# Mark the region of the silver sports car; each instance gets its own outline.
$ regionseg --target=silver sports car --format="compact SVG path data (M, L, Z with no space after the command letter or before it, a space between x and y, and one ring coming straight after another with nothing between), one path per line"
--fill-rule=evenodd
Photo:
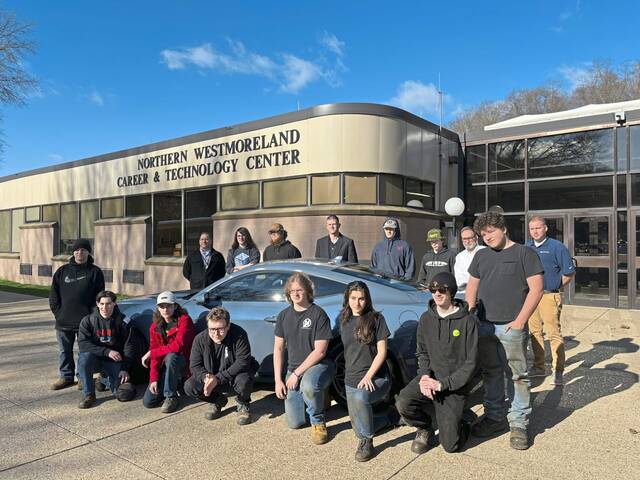
M374 308L383 314L390 330L388 362L393 382L392 394L396 392L416 374L416 328L420 316L425 310L431 294L427 291L418 290L414 284L386 277L361 264L335 264L314 260L285 260L260 263L223 278L200 291L190 291L176 292L178 301L187 311L200 331L206 327L206 316L209 310L216 306L223 306L230 312L231 320L246 330L249 336L252 353L261 365L257 378L273 382L273 368L272 357L275 321L279 312L288 306L284 294L284 286L291 273L297 271L304 272L312 279L315 289L315 302L327 312L335 329L342 307L344 292L348 284L356 280L364 281L370 289ZM131 323L147 336L155 303L156 296L148 296L121 301L118 305ZM337 334L330 347L330 356L337 360L338 370L332 392L337 401L344 403L344 363L340 338Z

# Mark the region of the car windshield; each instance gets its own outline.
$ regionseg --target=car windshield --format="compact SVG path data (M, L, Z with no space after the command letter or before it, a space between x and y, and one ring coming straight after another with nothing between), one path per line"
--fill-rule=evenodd
M336 272L356 277L363 280L391 287L398 290L415 292L417 289L415 284L387 276L381 272L377 272L366 265L356 264L335 269Z

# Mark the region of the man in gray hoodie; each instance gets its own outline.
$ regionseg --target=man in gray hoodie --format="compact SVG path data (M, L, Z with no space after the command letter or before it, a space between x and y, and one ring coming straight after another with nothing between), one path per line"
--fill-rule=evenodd
M400 229L398 219L389 217L383 225L385 239L375 245L372 251L371 258L371 266L373 270L390 277L408 281L412 279L415 271L415 261L413 252L411 246L405 241L401 239Z

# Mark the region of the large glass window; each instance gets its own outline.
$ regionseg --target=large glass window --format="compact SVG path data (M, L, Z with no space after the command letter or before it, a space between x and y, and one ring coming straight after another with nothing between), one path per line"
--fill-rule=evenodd
M426 182L413 179L406 179L406 188L405 197L407 202L407 206L415 206L419 207L418 202L422 204L422 208L429 210L435 210L435 185L430 182ZM409 205L415 201L416 205Z
M185 255L199 247L199 237L202 232L207 232L212 236L213 226L213 222L211 217L216 211L217 200L216 197L216 188L213 189L190 191L185 192L185 199L186 203L185 212L185 242L186 246Z
M227 210L254 209L259 209L259 198L260 192L259 187L259 183L255 182L251 183L223 186L221 188L221 210Z
M529 210L540 210L554 208L560 209L602 207L612 206L613 200L613 191L612 176L580 178L529 183Z
M56 204L52 205L46 205L42 207L42 222L58 222L60 218L59 205Z
M631 174L631 197L632 205L640 205L640 174Z
M481 213L486 211L485 198L485 185L480 185L478 186L467 186L465 194L465 206L467 214L472 215L476 213Z
M574 254L577 256L605 256L609 255L609 222L608 217L602 216L591 216L589 217L574 217Z
M404 206L404 191L403 178L400 176L382 174L384 175L380 175L380 204L387 205Z
M627 150L626 127L620 127L616 129L617 165L617 170L620 172L626 172L627 168Z
M515 216L505 215L505 220L509 237L513 241L521 244L525 242L525 227L524 216Z
M312 199L311 203L314 205L335 204L340 204L340 175L323 175L321 176L313 176L311 186L312 192Z
M39 205L34 207L27 207L25 210L25 222L30 223L40 222L40 209Z
M344 202L350 204L376 204L377 193L376 180L376 175L372 174L344 174Z
M154 233L154 255L163 256L182 256L181 230L182 206L182 196L180 192L170 192L154 195L153 209Z
M95 237L95 228L94 223L99 217L99 205L98 201L80 202L80 237L88 239L91 243L93 245Z
M513 184L508 184L488 185L488 199L489 207L499 205L506 212L513 212L524 211L524 183L517 183Z
M606 172L614 171L613 143L613 128L604 130L590 131L528 139L528 178L534 178L575 175Z
M101 218L119 218L124 216L124 197L116 197L118 198L103 199L101 202Z
M488 157L489 181L519 180L524 179L525 147L524 140L489 144L488 149Z
M640 125L634 125L629 127L630 145L630 170L640 170Z
M609 300L609 268L585 267L577 267L575 281L575 296L577 300L589 301L600 300Z
M127 217L146 216L151 215L151 194L143 195L128 196L126 199L126 207L125 212Z
M24 209L16 209L12 211L12 235L11 252L20 252L21 250L20 231L19 227L24 224Z
M7 252L11 250L11 210L5 210L0 212L0 252Z
M60 254L71 254L73 244L78 237L78 207L76 203L71 203L67 204L62 204L60 208Z
M280 207L303 206L307 205L307 177L295 178L264 182L263 185L263 204L264 208Z
M622 175L617 175L617 207L626 207L626 175Z
M485 145L477 145L473 146L466 147L466 168L465 175L471 183L483 182L486 181L485 168Z

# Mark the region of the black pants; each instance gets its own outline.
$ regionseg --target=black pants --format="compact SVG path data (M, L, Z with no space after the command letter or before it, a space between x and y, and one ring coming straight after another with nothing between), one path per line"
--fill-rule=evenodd
M451 453L460 449L467 439L467 435L462 428L462 415L466 399L466 395L456 392L439 392L433 401L429 399L420 392L419 384L420 376L416 376L409 384L404 387L396 398L396 408L407 424L420 429L433 430L431 416L426 412L431 402L435 410L436 421L439 429L439 440L445 451Z
M192 376L185 382L184 387L185 393L189 396L194 397L206 402L213 403L222 397L224 393L229 391L231 386L237 395L237 402L241 404L249 404L254 381L255 372L244 372L238 374L233 380L233 385L224 384L216 386L209 396L203 395L204 385L202 379L197 379Z

